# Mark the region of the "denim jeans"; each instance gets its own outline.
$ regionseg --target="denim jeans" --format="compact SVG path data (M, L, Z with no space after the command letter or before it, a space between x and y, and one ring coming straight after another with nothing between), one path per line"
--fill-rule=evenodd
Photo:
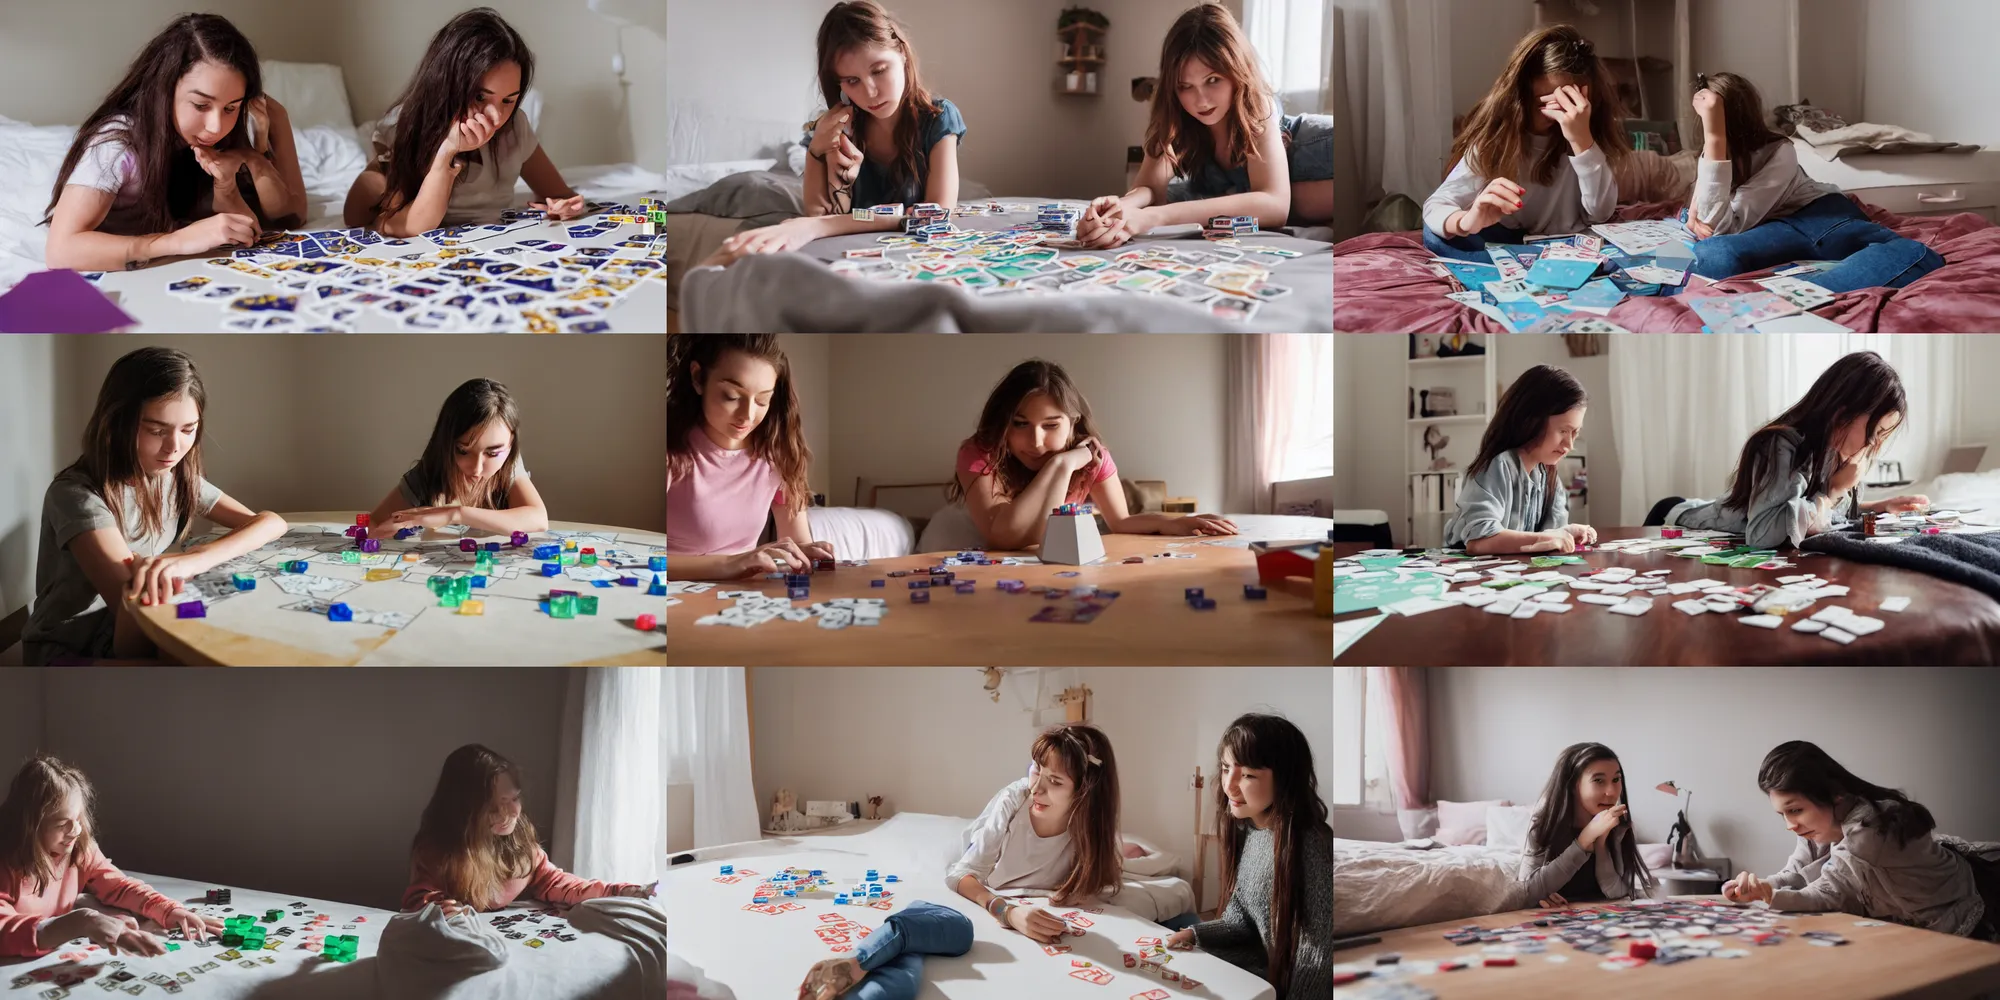
M1494 263L1485 250L1488 243L1514 245L1521 244L1524 232L1497 223L1478 233L1448 239L1425 228L1423 232L1423 240L1425 247L1438 257L1485 264Z
M1842 262L1833 268L1799 277L1836 293L1872 287L1901 288L1946 263L1942 257L1922 243L1902 237L1872 221L1845 195L1827 194L1789 216L1765 222L1745 232L1712 237L1696 242L1694 272L1710 279L1721 279L1801 260L1833 260Z
M911 1000L918 994L921 984L924 954L962 955L969 951L974 938L971 920L955 909L918 900L890 917L856 949L855 957L868 976L842 996L844 1000Z

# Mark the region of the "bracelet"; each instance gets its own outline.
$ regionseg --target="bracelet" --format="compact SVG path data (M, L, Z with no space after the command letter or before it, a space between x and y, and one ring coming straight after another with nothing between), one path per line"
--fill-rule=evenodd
M985 905L989 913L1002 923L1006 923L1005 912L1014 905L1005 898L996 895Z

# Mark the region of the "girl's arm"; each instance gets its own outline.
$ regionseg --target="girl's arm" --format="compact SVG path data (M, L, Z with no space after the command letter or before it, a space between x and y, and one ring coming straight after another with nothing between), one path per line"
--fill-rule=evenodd
M776 528L776 538L780 543L790 542L809 559L836 559L833 544L828 541L814 541L806 506L795 511L783 504L773 503L772 512ZM810 560L799 572L811 572L811 564Z
M129 608L127 594L132 577L131 552L121 530L115 527L103 527L80 533L70 540L68 548L72 556L114 616L113 657L120 659L138 659L152 656L155 651L153 644L141 631Z
M544 853L537 851L538 863L523 892L525 896L561 905L573 905L584 900L622 894L622 890L634 887L621 883L609 883L598 880L585 879L556 868Z
M165 604L181 587L181 582L257 549L283 535L287 524L276 514L268 511L255 513L223 493L203 516L229 532L214 541L179 551L132 559L126 597L150 604Z
M1586 151L1572 156L1568 161L1578 178L1582 210L1588 223L1601 223L1609 220L1617 208L1618 192L1616 177L1603 150L1593 146Z
M1484 180L1472 171L1469 158L1462 158L1439 187L1425 200L1422 210L1424 225L1433 233L1450 238L1467 235L1469 230L1458 224L1477 201L1480 194L1487 186Z
M1256 154L1246 158L1251 190L1245 193L1176 203L1158 203L1126 214L1133 219L1132 232L1137 235L1161 226L1203 223L1213 216L1253 216L1264 229L1280 228L1286 224L1291 204L1291 192L1287 154L1283 144L1280 118L1274 108L1273 115L1266 121L1263 134L1256 139Z
M250 150L241 158L249 170L268 224L271 228L288 228L301 225L311 212L298 159L288 113L282 104L267 95L259 99L262 104L263 129L269 149L263 151Z
M549 518L544 504L530 478L515 477L508 496L509 507L503 510L461 505L457 507L457 521L486 533L537 532L548 530Z
M404 502L400 484L392 488L382 501L369 513L369 521L371 537L381 537L374 534L378 528L386 525L392 515L401 510L409 509L409 505Z
M1585 864L1591 863L1594 855L1582 847L1580 839L1568 841L1561 853L1546 862L1525 848L1517 881L1520 886L1516 900L1523 908L1535 906L1561 890Z
M984 883L997 865L1008 825L1027 799L1033 779L1021 778L1011 783L995 795L984 808L970 831L967 847L959 859L948 868L945 879L947 886L960 895L986 909L996 896Z
M93 270L135 270L158 259L201 253L230 241L246 246L256 243L256 223L239 216L218 215L173 232L139 236L122 236L96 231L108 215L115 199L114 193L73 184L65 186L52 215L44 260L50 269Z
M1001 550L1016 550L1039 544L1046 521L1047 512L1063 504L1071 476L1091 459L1087 448L1078 447L1051 457L1030 483L1011 499L995 499L992 474L978 476L962 471L956 473L965 493L967 512L989 547Z
M926 200L948 210L955 209L959 190L959 169L956 155L957 135L946 134L933 145L929 158L929 173L926 186Z
M1512 554L1536 551L1547 551L1559 547L1551 544L1551 534L1542 532L1523 532L1503 529L1486 536L1468 540L1465 544L1467 555Z
M1776 889L1801 889L1809 883L1803 869L1814 861L1810 842L1804 838L1799 838L1791 855L1783 868L1766 880Z
M1773 548L1788 543L1796 547L1811 535L1823 532L1831 526L1830 510L1846 492L1847 486L1830 489L1827 496L1810 497L1805 495L1804 477L1796 472L1796 448L1790 440L1781 437L1774 445L1773 461L1766 468L1761 482L1754 482L1750 506L1746 513L1745 542L1754 549Z
M539 204L547 206L548 217L554 221L575 218L584 211L584 199L567 184L543 147L537 146L535 151L522 165L521 176L529 185Z
M408 204L380 213L373 221L373 228L382 235L398 238L412 238L437 228L444 218L452 189L462 169L454 154L446 154L442 150L433 159L416 198ZM386 175L381 183L386 186Z
M1698 166L1691 220L1698 219L1718 234L1740 233L1755 227L1768 219L1800 174L1796 151L1789 141L1778 143L1769 161L1732 192L1733 164L1729 158L1725 138L1711 135Z
M142 881L128 876L109 862L100 851L93 850L82 862L79 878L79 888L92 894L105 904L143 916L165 926L169 917L179 904Z

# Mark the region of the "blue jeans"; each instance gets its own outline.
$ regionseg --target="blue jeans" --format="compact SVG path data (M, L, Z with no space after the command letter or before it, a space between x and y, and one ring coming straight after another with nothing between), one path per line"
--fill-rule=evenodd
M1524 232L1497 223L1478 233L1448 239L1425 228L1423 232L1423 241L1426 248L1436 256L1446 258L1484 264L1494 263L1485 250L1488 243L1512 245L1520 245Z
M1721 279L1801 260L1833 260L1842 262L1831 269L1799 277L1836 293L1872 287L1901 288L1946 263L1942 257L1922 243L1902 237L1872 221L1845 195L1826 194L1788 217L1769 220L1745 232L1711 237L1696 243L1693 272L1712 279Z
M1191 927L1200 922L1199 914L1194 911L1189 911L1160 922L1161 926L1174 931L1185 929Z
M912 1000L918 993L922 982L923 956L927 954L958 956L970 950L974 937L971 921L956 909L920 901L891 916L856 949L855 957L868 976L842 996L844 1000Z

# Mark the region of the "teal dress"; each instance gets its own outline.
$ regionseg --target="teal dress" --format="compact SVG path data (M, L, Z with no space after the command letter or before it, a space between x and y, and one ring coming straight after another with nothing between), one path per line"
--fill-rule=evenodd
M954 104L947 99L935 98L938 109L935 113L920 111L918 120L920 137L915 177L906 179L901 188L893 185L888 168L864 159L853 187L852 207L863 208L886 204L912 205L924 201L928 183L930 150L946 135L957 136L962 146L967 129L961 114Z

